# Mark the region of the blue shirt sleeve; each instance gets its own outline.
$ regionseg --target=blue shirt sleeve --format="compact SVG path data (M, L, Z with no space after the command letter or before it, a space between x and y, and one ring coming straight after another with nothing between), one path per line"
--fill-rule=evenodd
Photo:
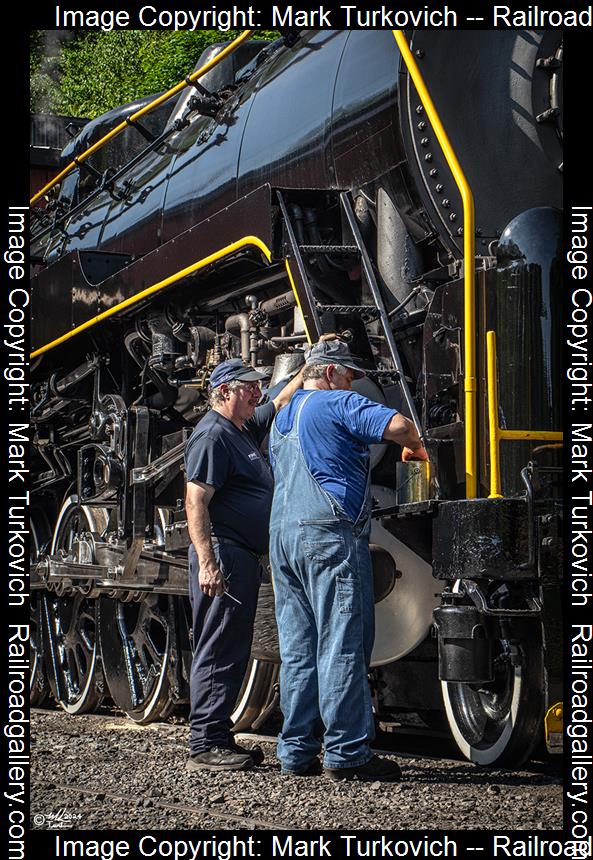
M187 480L207 484L217 489L221 488L228 479L232 468L232 461L226 446L221 438L215 438L207 435L203 435L192 438L186 450L186 466Z
M357 440L365 444L379 443L382 439L385 429L393 416L397 414L396 410L377 403L355 392L348 392L345 397L341 398L340 404L344 425Z

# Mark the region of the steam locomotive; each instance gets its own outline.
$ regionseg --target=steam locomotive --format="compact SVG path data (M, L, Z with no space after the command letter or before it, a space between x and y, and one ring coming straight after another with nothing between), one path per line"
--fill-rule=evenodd
M560 31L417 31L397 40L391 31L288 31L271 43L246 40L230 52L222 44L208 49L195 67L210 69L177 96L136 118L154 96L117 108L87 124L62 152L65 175L32 217L31 419L34 430L31 523L32 585L31 703L38 706L50 694L71 714L89 712L107 696L135 722L150 722L187 702L190 658L183 450L193 427L206 410L209 373L223 359L238 356L270 373L270 394L286 382L303 361L303 348L325 332L339 332L368 370L360 393L397 408L416 422L431 457L430 476L406 472L395 445L372 448L373 527L371 536L377 632L370 679L377 719L386 724L408 710L432 725L446 722L463 755L483 765L519 765L545 737L552 747L561 688L561 538L560 227L562 199L562 44ZM259 726L277 705L278 654L271 582L262 584L252 658L233 716L238 729ZM470 199L455 164L460 165L477 213L472 223ZM131 128L111 139L108 132L124 121ZM83 154L105 135L109 139L88 158Z

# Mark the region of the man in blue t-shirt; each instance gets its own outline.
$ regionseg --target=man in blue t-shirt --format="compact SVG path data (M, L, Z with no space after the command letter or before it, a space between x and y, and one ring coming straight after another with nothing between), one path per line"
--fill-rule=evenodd
M324 770L330 778L390 781L401 778L397 763L373 755L369 745L375 734L368 675L374 636L374 604L372 569L369 545L370 523L369 445L384 440L402 445L402 460L429 459L413 423L392 409L373 402L351 390L353 379L364 376L344 343L336 340L315 345L309 352L303 374L303 387L274 421L269 443L275 483L270 526L270 553L281 654L280 698L284 720L277 751L283 772L298 775L313 775L319 772L318 754L324 745Z
M271 402L257 408L261 396L260 381L265 376L237 358L217 365L210 378L210 410L196 426L187 446L185 458L187 479L186 509L191 545L189 551L189 587L192 616L193 655L190 682L190 755L186 769L245 770L262 761L261 749L245 750L232 741L230 717L248 664L261 574L259 557L267 551L269 518L273 486L272 472L259 450L275 415L302 383L300 373Z

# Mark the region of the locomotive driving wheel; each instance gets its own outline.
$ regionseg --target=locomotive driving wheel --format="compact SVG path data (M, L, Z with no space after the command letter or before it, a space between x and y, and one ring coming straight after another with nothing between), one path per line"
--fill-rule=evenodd
M29 639L30 651L30 707L40 707L46 700L49 694L49 688L43 652L42 629L42 594L40 590L32 588L30 600L30 635ZM39 508L33 508L30 515L30 559L31 565L36 561L42 548L49 543L51 532L46 516Z
M31 592L30 608L30 707L39 707L45 702L49 693L48 683L45 668L41 642L42 614L41 609L42 599L39 592Z
M104 696L104 682L96 638L96 608L95 601L77 592L72 596L46 595L43 599L43 623L44 653L49 683L52 693L63 709L72 714L88 713L96 709ZM67 558L76 556L77 560L92 563L92 542L89 535L105 530L108 517L105 509L81 505L77 496L71 495L65 501L58 518L50 551L52 555L61 553Z
M161 594L149 594L136 601L126 601L104 597L99 598L98 615L98 633L105 676L110 693L115 703L133 722L145 724L167 716L173 705L169 672L170 663L171 631L173 620L172 598Z
M544 711L542 646L539 622L522 619L510 622L505 633L508 638L495 640L493 658L493 680L487 683L464 683L441 681L441 688L449 727L460 750L467 759L481 765L511 767L517 767L528 759L541 738Z
M234 732L248 731L256 721L272 703L274 699L274 686L278 679L279 667L277 663L270 662L252 657L250 661L231 717Z

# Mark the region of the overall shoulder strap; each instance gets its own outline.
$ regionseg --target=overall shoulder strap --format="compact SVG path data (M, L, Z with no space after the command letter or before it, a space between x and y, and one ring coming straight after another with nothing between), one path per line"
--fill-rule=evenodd
M295 419L293 423L293 429L298 437L299 426L302 410L307 400L316 392L312 391L303 397L301 402L298 407L296 412Z

